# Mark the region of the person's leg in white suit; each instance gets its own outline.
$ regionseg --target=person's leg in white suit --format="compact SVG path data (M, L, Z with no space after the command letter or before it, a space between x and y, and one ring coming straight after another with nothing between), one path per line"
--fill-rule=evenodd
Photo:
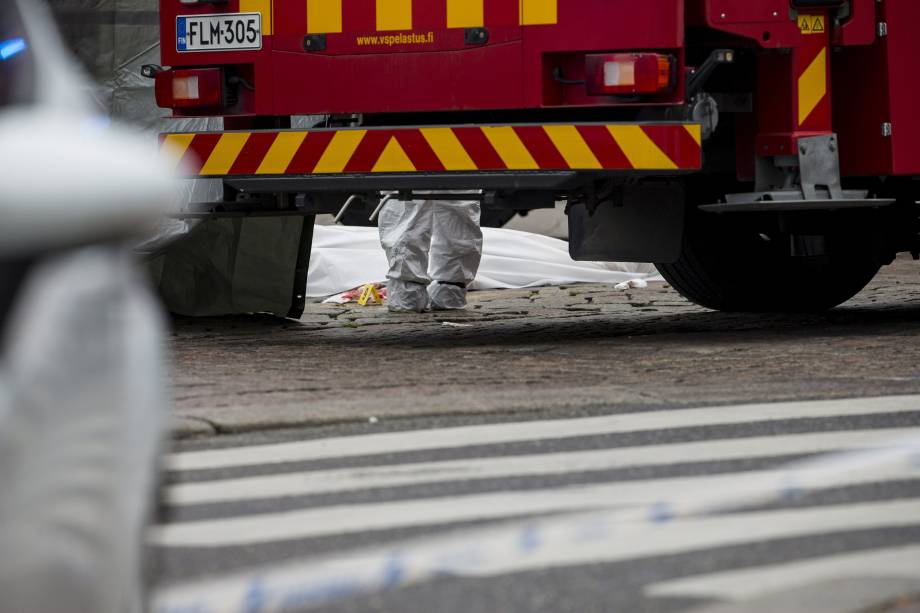
M390 311L399 312L421 312L427 309L429 300L427 289L430 279L428 274L430 245L431 241L433 208L429 202L417 200L405 201L393 199L386 203L379 214L378 224L380 239L389 263L387 291L387 300Z
M483 240L480 225L480 205L478 201L458 200L456 201L432 201L433 215L429 270L433 282L428 286L431 308L437 310L465 309L467 287L475 279L481 260Z

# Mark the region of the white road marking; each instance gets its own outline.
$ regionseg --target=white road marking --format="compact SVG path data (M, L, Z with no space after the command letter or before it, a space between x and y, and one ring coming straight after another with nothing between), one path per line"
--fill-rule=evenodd
M167 504L174 506L266 499L412 485L443 483L479 479L556 475L624 468L632 466L661 466L681 463L776 457L785 455L828 452L882 446L894 435L920 435L920 429L887 428L871 430L810 433L609 449L519 456L506 456L304 472L178 484L164 488L164 498Z
M920 410L920 395L871 398L756 404L644 412L575 419L508 423L330 438L288 443L177 453L166 456L164 467L168 470L196 470L350 457L375 454L463 447L535 440L560 439L591 435L655 431L670 428L746 424L767 421L900 413Z
M296 602L313 607L349 594L407 585L447 574L483 577L580 565L617 562L788 538L804 538L827 533L920 525L920 500L833 506L680 519L662 524L623 521L620 514L610 513L593 517L559 518L527 526L533 529L533 543L522 543L521 526L464 532L460 535L400 545L399 549L377 548L338 558L292 562L248 571L228 577L168 588L155 595L152 611L242 611L254 585L258 588L264 610L283 610L283 603Z
M529 559L506 561L497 556L472 569L466 574L480 576L492 576L514 572L579 564L631 560L653 556L670 555L712 548L790 538L806 538L827 533L920 525L920 500L840 505L794 510L767 511L683 519L644 530L623 533L623 542L614 551L610 551L611 540L607 539L587 543L585 547L559 548L544 548Z
M762 595L822 581L852 576L867 577L904 577L920 581L920 544L840 554L795 562L789 562L746 569L693 576L648 585L645 589L646 596L664 597L709 598L727 600L746 600Z
M217 547L237 545L252 545L288 540L467 521L504 518L528 514L566 512L621 508L683 498L705 500L704 493L738 496L750 491L776 491L791 474L787 469L676 478L629 481L612 484L556 488L516 492L479 494L378 503L334 506L156 526L147 533L150 544L168 547ZM882 471L829 473L830 477L822 480L820 471L813 487L821 487L875 483L919 477L917 468L905 462L886 468Z

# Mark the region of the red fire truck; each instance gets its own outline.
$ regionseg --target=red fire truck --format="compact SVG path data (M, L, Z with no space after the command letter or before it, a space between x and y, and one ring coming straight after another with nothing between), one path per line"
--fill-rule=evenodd
M920 177L920 114L915 109L920 52L920 2L913 0L268 0L161 0L162 64L144 68L156 81L157 102L178 117L223 117L223 132L164 134L161 147L175 151L193 176L223 179L226 201L206 206L213 213L236 210L302 215L339 211L345 202L378 202L381 192L481 190L484 210L530 210L566 200L573 259L655 262L666 279L687 298L711 309L785 311L828 309L850 298L899 252L920 254L916 177ZM314 127L292 130L292 117L321 116Z

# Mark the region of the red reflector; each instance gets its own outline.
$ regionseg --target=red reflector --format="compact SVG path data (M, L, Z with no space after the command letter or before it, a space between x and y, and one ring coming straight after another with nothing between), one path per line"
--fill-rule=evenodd
M223 100L223 81L222 70L218 68L169 70L157 73L155 83L156 99L158 106L165 108L198 107L215 107L220 106Z
M618 95L651 94L671 89L672 81L672 60L670 56L652 53L622 53L618 54L598 54L586 56L586 84L589 95Z

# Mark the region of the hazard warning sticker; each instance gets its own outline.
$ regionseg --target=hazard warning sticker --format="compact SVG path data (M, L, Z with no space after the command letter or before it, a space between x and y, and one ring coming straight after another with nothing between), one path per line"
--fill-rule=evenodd
M805 35L816 34L824 34L826 31L826 17L822 15L800 15L798 17L798 25L801 33Z

